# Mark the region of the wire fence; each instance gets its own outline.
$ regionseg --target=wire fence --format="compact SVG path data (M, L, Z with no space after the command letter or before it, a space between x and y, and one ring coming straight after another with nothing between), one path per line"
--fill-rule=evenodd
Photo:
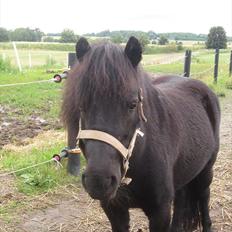
M145 68L154 67L151 71L154 71L158 75L167 75L165 74L179 75L187 77L200 78L204 76L213 76L215 84L217 81L219 71L226 73L228 70L230 76L232 72L232 55L229 59L228 53L224 53L220 54L223 59L220 63L219 60L219 51L216 50L214 53L211 51L197 51L193 53L188 53L186 50L186 55L181 57L177 57L171 61L169 60L153 65L144 65ZM161 67L165 64L177 64L172 66L173 72L169 70L169 68L167 72L160 72ZM222 68L219 70L219 66ZM184 63L184 68L183 66ZM231 53L232 54L232 50Z
M212 66L209 68L203 71L199 72L191 73L191 77L198 77L203 75L209 73L209 72L214 70L215 65L213 66Z
M205 69L201 71L191 73L190 70L192 62L194 61L198 64L200 59L203 59L204 54L207 58L209 55L213 57L213 54L210 50L209 52L203 51L196 51L191 54L190 53L191 57L188 62L190 62L189 66L189 70L185 70L185 67L186 61L189 57L185 55L181 54L177 54L161 57L155 58L149 61L142 62L143 67L147 68L151 67L155 67L156 69L151 71L155 71L155 75L176 75L192 77L196 77L196 78L207 74L210 75L210 72L214 72L215 75L215 66L219 64L214 63L210 67ZM5 87L9 87L25 85L38 84L42 83L57 82L53 77L52 79L44 80L38 80L30 82L15 83L3 84L0 85L0 88ZM183 68L182 72L179 68L178 72L177 70L173 71L173 72L169 70L166 72L160 71L159 68L163 65L172 65L174 64L184 64L184 69L183 66L179 66ZM232 61L228 57L228 62L226 58L226 63L223 64L225 65L231 65ZM68 55L66 52L66 57L68 57ZM210 61L213 63L213 59Z
M10 87L17 86L26 85L37 84L42 83L55 82L54 79L50 79L48 80L42 80L30 82L18 83L6 84L0 85L0 89L2 87Z
M55 162L57 165L57 167L63 167L61 163L54 158L48 160L35 164L22 168L15 170L9 172L3 173L0 174L0 178L3 177L10 175L16 174L17 173L22 172L26 170L34 168L40 166L53 162Z

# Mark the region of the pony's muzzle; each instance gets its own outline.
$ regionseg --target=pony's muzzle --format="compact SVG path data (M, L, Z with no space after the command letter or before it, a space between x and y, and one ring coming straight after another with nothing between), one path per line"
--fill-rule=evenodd
M116 176L112 175L92 174L93 173L84 172L82 175L82 183L85 189L93 199L97 199L99 200L111 198L113 197L115 190L117 187L117 180Z

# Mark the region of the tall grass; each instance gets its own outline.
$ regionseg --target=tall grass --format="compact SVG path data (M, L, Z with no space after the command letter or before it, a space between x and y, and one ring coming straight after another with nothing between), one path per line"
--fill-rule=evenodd
M46 60L45 68L46 66L46 68L50 68L54 67L57 63L57 62L52 56L48 56Z
M11 65L11 60L8 58L2 59L4 58L0 57L0 71L5 72L15 72L16 70L16 68Z

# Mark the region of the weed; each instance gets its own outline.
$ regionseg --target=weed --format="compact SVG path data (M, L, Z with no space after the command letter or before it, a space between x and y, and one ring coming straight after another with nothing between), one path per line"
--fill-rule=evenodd
M228 89L232 89L232 77L231 79L226 81L225 84L226 88Z
M16 72L16 68L14 68L11 64L11 60L8 58L2 59L4 58L0 57L0 71L7 72Z

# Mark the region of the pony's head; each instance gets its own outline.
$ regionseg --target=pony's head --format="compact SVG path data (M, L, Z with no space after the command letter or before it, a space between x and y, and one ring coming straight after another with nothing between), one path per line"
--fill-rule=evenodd
M77 42L76 49L79 64L73 71L68 81L67 93L69 90L70 99L66 98L63 104L70 104L72 101L72 108L80 112L80 121L82 130L92 130L104 132L119 140L127 149L129 145L136 129L139 125L141 115L140 98L139 70L138 65L142 57L142 48L137 38L131 37L126 45L125 49L117 45L110 43L106 43L90 46L86 39L82 38ZM124 174L123 161L123 157L117 149L109 143L90 138L84 139L81 137L79 143L87 162L85 170L82 176L82 182L84 187L91 197L100 200L107 199L111 199L115 196Z

